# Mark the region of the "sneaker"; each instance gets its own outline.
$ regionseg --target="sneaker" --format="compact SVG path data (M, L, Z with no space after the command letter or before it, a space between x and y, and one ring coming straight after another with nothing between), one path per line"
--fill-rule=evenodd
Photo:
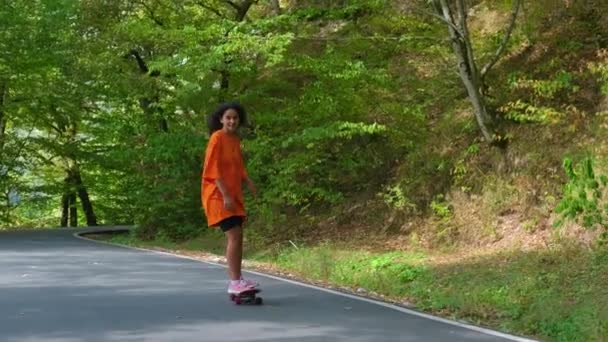
M246 285L252 288L258 288L260 286L259 283L256 282L252 280L245 279L241 277L241 281L245 282Z
M250 290L254 288L250 286L243 280L239 280L237 281L230 281L229 284L228 289L228 293L233 294L238 294L248 290Z

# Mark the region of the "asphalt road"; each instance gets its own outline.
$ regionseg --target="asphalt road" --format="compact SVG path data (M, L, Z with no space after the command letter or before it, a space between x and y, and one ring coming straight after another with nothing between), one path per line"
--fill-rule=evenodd
M100 244L74 238L75 229L0 232L0 342L29 341L71 342L80 341L218 341L349 341L510 341L514 339L422 317L380 305L254 274L249 276L262 284L265 304L261 306L236 306L230 302L226 293L226 273L224 267L166 255Z

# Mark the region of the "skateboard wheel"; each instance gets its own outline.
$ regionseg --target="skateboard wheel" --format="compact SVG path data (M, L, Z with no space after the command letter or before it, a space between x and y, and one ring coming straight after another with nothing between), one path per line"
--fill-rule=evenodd
M256 298L255 299L255 304L257 305L261 305L263 302L262 298L258 297Z

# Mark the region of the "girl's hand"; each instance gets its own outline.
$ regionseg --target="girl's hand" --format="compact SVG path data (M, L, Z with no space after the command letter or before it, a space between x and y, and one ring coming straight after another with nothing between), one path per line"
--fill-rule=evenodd
M234 211L235 209L235 203L231 196L225 196L224 199L224 206L226 210L230 211Z

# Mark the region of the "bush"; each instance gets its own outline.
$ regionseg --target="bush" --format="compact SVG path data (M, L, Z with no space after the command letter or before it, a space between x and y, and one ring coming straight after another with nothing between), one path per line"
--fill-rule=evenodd
M136 215L135 221L138 227L136 232L139 237L150 239L155 238L163 238L173 240L187 239L197 235L204 226L204 214L201 208L200 195L200 179L203 135L187 132L176 132L153 136L148 140L146 148L141 151L140 159L136 181L132 199L139 210Z
M594 169L594 159L588 156L579 163L575 165L571 158L566 158L563 163L564 168L569 180L564 187L564 193L562 198L556 208L556 212L561 215L560 219L556 222L556 226L561 226L567 220L573 220L582 224L585 228L592 229L599 227L602 229L602 241L608 241L608 204L604 199L606 193L608 182L608 176L602 174L598 176Z

